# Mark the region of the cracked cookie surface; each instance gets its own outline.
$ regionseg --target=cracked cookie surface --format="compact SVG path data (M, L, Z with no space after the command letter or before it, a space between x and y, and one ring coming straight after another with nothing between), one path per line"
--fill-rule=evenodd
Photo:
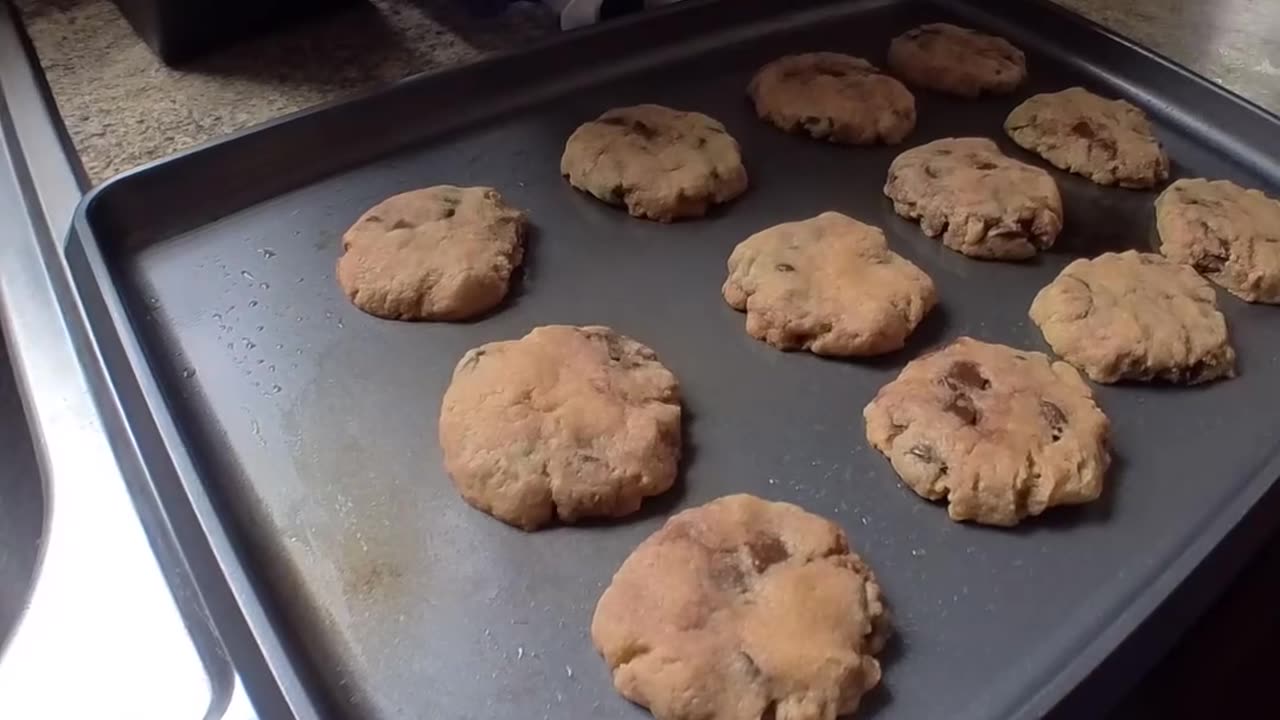
M631 553L599 600L591 626L592 641L609 666L616 689L626 698L647 708L659 720L831 720L854 712L865 694L879 683L882 671L876 657L889 633L888 618L874 574L850 548L845 534L836 524L788 503L766 501L750 495L732 495L677 514Z
M932 279L915 265L890 250L881 230L832 211L804 221L785 223L757 233L735 247L728 261L729 274L721 292L730 306L747 313L747 333L782 350L804 349L823 356L869 356L897 350L934 305L937 297Z
M931 237L941 237L944 246L971 257L1001 260L1024 260L1053 245L1063 226L1063 209L1058 187L1048 172L1005 156L994 142L985 138L945 138L907 150L892 161L884 190L900 216L919 221L922 231Z
M609 204L625 206L631 215L664 222L705 215L713 205L729 202L748 188L748 178L737 142L719 121L700 113L680 111L658 105L649 104L612 109L577 128L567 142L561 161L561 172L573 186Z
M591 517L619 518L638 510L644 498L666 492L675 481L681 449L681 409L678 381L649 348L606 327L540 326L519 340L490 343L468 351L458 363L442 403L439 433L446 469L463 498L474 507L512 525L530 531L556 520L571 522Z
M1203 275L1245 301L1280 305L1280 201L1254 189L1247 189L1226 180L1182 179L1171 184L1156 200L1156 217L1162 253L1174 261L1190 265Z
M495 189L484 187L460 187L441 185L399 194L385 200L365 212L343 236L343 253L337 262L336 279L349 300L363 311L384 318L406 320L461 320L475 317L497 306L506 297L512 272L521 264L527 222L525 214L507 205Z
M1155 254L1130 251L1074 261L1036 295L1029 314L1055 352L1098 382L1111 383L1123 380L1163 380L1175 383L1194 384L1234 375L1235 352L1230 345L1225 317L1217 310L1215 289L1190 267Z
M807 134L817 139L846 144L899 143L915 128L916 114L914 97L901 82L883 73L864 59L836 53L819 52L785 56L769 63L759 70L747 88L759 117L788 132Z
M962 337L941 349L910 362L895 380L884 386L864 411L867 439L886 457L907 486L925 499L947 501L950 519L1010 527L1053 506L1086 503L1099 497L1110 458L1107 446L1108 420L1095 403L1090 388L1070 364L1050 360L1046 355Z
M1025 80L1027 73L1025 57L1021 51L1003 38L947 23L933 23L920 26L897 37L891 42L888 55L888 66L894 74L914 85L974 99L983 93L1002 94L1011 92Z
M1101 185L1116 185L1129 188L1150 188L1166 180L1169 173L1169 160L1155 136L1149 119L1140 109L1124 100L1108 100L1076 86L1059 92L1035 95L1016 107L1005 120L1004 129L1019 146L1038 154L1056 167L1088 178Z

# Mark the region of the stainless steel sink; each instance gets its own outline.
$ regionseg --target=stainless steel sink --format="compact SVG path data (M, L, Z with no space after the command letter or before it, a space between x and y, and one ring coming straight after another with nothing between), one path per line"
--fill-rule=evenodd
M89 330L89 320L70 280L65 237L85 184L30 47L7 0L0 0L0 605L0 718L128 718L132 720L247 720L255 714L213 624L213 612L191 578L190 559L176 541L164 505L139 476L138 452L113 391L103 383L101 351Z
M4 647L27 603L40 557L46 518L45 488L40 474L25 415L5 346L0 343L0 650Z

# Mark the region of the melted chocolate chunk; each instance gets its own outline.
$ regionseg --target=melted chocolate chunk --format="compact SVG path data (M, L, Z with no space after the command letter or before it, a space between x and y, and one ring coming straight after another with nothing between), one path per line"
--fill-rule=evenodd
M947 371L944 377L944 383L955 389L962 388L970 388L984 391L990 387L990 382L981 372L977 364L967 360L961 360L953 363Z
M747 547L752 559L753 565L757 572L762 572L772 566L790 558L789 552L779 538L769 535L763 535L748 542Z
M1065 414L1059 406L1047 400L1041 400L1040 405L1041 415L1049 426L1051 431L1052 440L1056 441L1060 439L1067 424L1068 420Z
M1070 132L1084 139L1092 139L1096 137L1096 133L1093 126L1089 122L1081 119L1071 126Z

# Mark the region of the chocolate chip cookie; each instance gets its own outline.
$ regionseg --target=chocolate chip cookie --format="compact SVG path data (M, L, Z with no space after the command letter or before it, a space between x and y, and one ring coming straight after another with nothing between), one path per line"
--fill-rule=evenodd
M747 333L782 350L802 349L829 356L867 356L898 350L937 300L932 280L915 265L890 250L881 230L838 213L827 212L808 220L781 224L758 233L739 244L728 259L729 274L721 291L731 307L747 312Z
M1235 354L1229 342L1226 321L1217 308L1214 288L1191 268L1155 254L1131 251L1072 261L1053 282L1037 294L1029 313L1055 352L1097 382L1111 383L1123 380L1164 380L1175 383L1194 384L1234 375Z
M944 246L971 257L1001 260L1022 260L1052 246L1064 224L1062 203L1056 183L1047 172L1003 155L993 141L983 138L945 138L903 152L891 163L884 192L893 201L895 212L909 219L919 220L922 230L931 237L941 236Z
M870 63L860 58L831 52L783 56L759 69L747 89L759 117L788 132L808 134L817 139L846 144L899 143L916 127L915 97L897 80L882 73Z
M676 515L635 549L618 571L597 605L591 628L592 641L609 666L616 689L629 700L645 707L659 720L832 720L854 712L863 698L882 678L876 657L889 634L888 618L877 582L868 566L850 549L845 533L836 524L788 503L770 502L748 495L732 495Z
M343 291L359 309L380 317L404 320L462 320L475 317L497 306L506 297L512 272L521 264L527 223L525 214L507 205L496 190L486 187L459 187L442 185L395 195L367 210L343 236L343 253L337 262L336 278Z
M649 348L606 327L552 326L538 327L520 340L490 343L467 352L457 366L443 400L439 431L446 469L463 498L474 507L521 529L534 530L554 520L570 522L592 517L620 518L637 510L643 499L667 491L675 480L681 449L681 411L678 381Z
M1182 179L1169 186L1156 200L1156 217L1162 253L1174 261L1190 265L1206 277L1245 301L1280 304L1280 201L1254 189L1247 189L1226 180Z
M1027 73L1025 56L1021 51L1003 38L947 23L933 23L920 26L897 37L891 42L888 55L888 66L895 75L914 85L974 99L983 93L1002 94L1012 92L1025 80Z
M625 206L632 216L666 222L705 215L713 205L729 202L748 188L748 178L737 142L721 123L701 113L680 111L658 105L648 104L613 109L576 129L567 142L561 161L561 172L573 186L609 204Z
M1035 95L1014 109L1007 118L1004 126L1008 135L1021 146L1038 154L1056 167L1084 176L1101 185L1116 185L1128 188L1150 188L1166 180L1169 172L1168 158L1154 134L1150 121L1141 110L1124 100L1108 100L1075 86L1059 92Z
M868 441L888 458L906 485L926 499L947 501L950 519L1010 527L1053 506L1086 503L1099 497L1110 458L1107 446L1108 420L1095 403L1090 388L1070 364L1052 361L1046 355L962 337L945 347L909 363L895 380L883 387L864 411Z

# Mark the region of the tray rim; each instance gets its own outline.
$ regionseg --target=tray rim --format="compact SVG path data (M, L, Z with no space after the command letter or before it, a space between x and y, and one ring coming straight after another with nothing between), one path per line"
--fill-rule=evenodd
M96 301L106 316L89 324L94 343L98 401L117 416L124 431L115 441L118 455L127 456L138 480L161 496L166 526L177 528L180 520L195 522L182 539L182 552L193 568L199 593L218 618L216 627L234 660L266 676L240 672L255 704L300 719L329 717L332 713L296 651L296 642L272 611L267 584L260 584L229 519L221 515L190 454L94 230L94 211L114 194L153 171L201 159L207 154L269 133L275 134L367 101L396 93L428 91L422 87L438 79L466 77L480 70L517 66L533 54L562 50L586 38L618 35L716 4L720 0L691 0L637 16L560 34L520 49L491 54L471 63L432 70L244 128L118 174L88 192L77 207L64 251L77 296L87 307ZM1030 718L1061 714L1072 704L1111 706L1176 640L1219 594L1280 522L1280 456L1279 452L1260 464L1241 493L1232 498L1150 583L1050 678L1016 698L1008 717ZM1144 57L1203 91L1256 115L1261 122L1280 128L1280 115L1103 26L1049 0L806 0L779 8L773 18L840 5L882 6L913 2L937 6L955 14L996 18L1009 8L1052 17ZM165 488L157 474L170 474L177 487ZM75 258L87 266L87 278L74 272ZM1090 689L1094 699L1085 699L1086 682L1100 687ZM1143 651L1137 648L1140 633L1150 646Z

